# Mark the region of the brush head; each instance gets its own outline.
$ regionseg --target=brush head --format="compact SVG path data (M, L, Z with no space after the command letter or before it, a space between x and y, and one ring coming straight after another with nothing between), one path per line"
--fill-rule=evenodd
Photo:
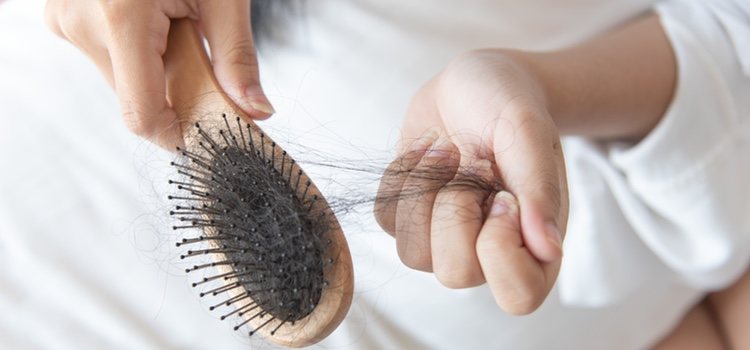
M235 330L248 323L254 327L250 334L260 331L271 337L285 327L293 339L301 339L304 332L294 336L295 323L315 321L321 318L338 324L346 311L336 310L334 317L314 316L321 303L330 304L332 299L323 297L333 291L348 309L352 292L337 287L351 285L340 278L351 278L351 262L337 223L323 197L296 163L269 138L252 125L241 123L238 117L231 122L224 114L220 123L195 124L187 149L180 149L181 161L172 162L183 179L169 181L179 190L171 199L179 203L171 213L180 223L175 229L201 229L198 235L178 241L177 246L203 244L200 248L187 250L182 259L210 253L215 258L212 263L194 266L189 272L211 267L219 271L214 275L203 278L193 286L219 281L218 287L201 294L229 294L229 299L210 308L233 307L222 319L235 315L241 319ZM298 345L281 340L284 345ZM348 265L348 273L340 268Z

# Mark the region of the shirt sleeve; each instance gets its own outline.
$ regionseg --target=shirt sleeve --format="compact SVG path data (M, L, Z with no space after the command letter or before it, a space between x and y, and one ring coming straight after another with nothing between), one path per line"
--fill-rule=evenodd
M626 215L637 214L638 220L631 220L634 231L659 258L691 285L706 290L720 289L734 281L747 267L750 256L750 9L750 1L687 1L671 0L657 4L656 9L676 55L678 68L678 82L673 100L663 119L647 137L635 145L618 144L609 146L609 160L623 176L638 202L629 199L621 206Z

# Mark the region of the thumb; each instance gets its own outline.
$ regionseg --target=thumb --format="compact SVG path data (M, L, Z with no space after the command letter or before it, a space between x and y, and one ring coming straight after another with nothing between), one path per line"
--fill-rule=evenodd
M477 257L486 280L498 305L504 310L512 314L528 314L537 308L544 300L551 286L543 268L531 254L525 245L521 233L521 224L519 218L519 205L515 197L507 191L501 191L494 197L490 211L477 239L476 245Z
M495 154L496 161L499 166L502 178L509 190L517 196L520 208L521 225L524 243L535 257L541 261L551 263L559 261L562 256L562 238L567 216L567 194L563 160L555 127L548 118L544 118L535 112L523 111L511 111L521 116L512 133L505 131L498 131L497 135L514 135L511 146L503 145L503 137L495 137L495 149L509 149Z
M199 5L201 28L208 41L211 50L212 62L218 82L233 101L249 115L256 119L265 119L275 112L260 85L257 57L253 40L250 19L250 0L232 1L219 1L203 0Z

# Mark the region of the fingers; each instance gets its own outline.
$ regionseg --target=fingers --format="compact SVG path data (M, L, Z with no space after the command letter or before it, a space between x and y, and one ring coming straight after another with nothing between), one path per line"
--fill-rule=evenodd
M167 103L162 56L166 48L166 42L171 18L187 17L200 19L203 30L211 45L213 62L218 81L231 97L251 116L257 118L267 118L273 111L259 85L258 70L250 25L250 9L249 0L227 1L202 1L166 0L145 2L128 0L88 2L49 0L45 9L45 20L52 31L77 46L91 58L117 92L126 126L133 132L165 148L172 149L183 142L177 116Z
M46 3L45 10L45 21L49 29L59 37L68 40L76 46L88 56L92 60L103 75L110 86L114 88L114 80L112 71L111 62L107 48L102 44L105 38L101 31L91 32L83 29L79 23L85 21L95 26L101 26L102 21L100 19L99 12L95 11L92 7L86 6L75 10L69 9L66 12L63 1L51 0Z
M484 204L487 197L487 192L474 186L462 184L460 179L450 182L440 191L435 199L431 225L431 247L433 272L438 280L444 285L450 288L467 288L482 284L485 280L476 253L476 244L478 235L483 223Z
M60 1L50 0L45 3L44 17L45 23L50 30L55 34L60 37L64 37L64 35L59 24L57 16L60 12Z
M524 243L536 258L544 262L554 262L562 257L562 237L567 219L566 184L559 138L549 118L543 118L527 111L515 111L509 106L509 113L517 113L525 116L513 118L519 122L511 126L514 130L496 130L494 135L514 135L511 146L513 151L499 151L494 155L503 179L508 187L518 198L521 209L521 223ZM501 150L509 148L507 139L496 136L493 142L495 150ZM509 123L498 123L498 128L508 127Z
M426 151L435 141L439 136L442 129L439 125L438 115L433 97L435 84L430 82L413 97L406 115L402 129L402 138L396 146L397 154L401 154L388 166L381 180L375 202L374 215L379 225L388 233L395 236L396 232L396 212L401 190L409 174L417 165Z
M374 213L376 220L383 230L395 237L396 230L395 222L396 216L396 209L402 187L409 174L419 163L427 149L431 146L438 136L437 131L429 131L421 137L415 140L404 155L399 157L390 164L385 171L382 177L374 205Z
M455 176L459 162L458 152L453 144L449 142L436 142L425 154L403 182L396 207L395 222L395 234L397 242L397 251L403 263L411 268L423 271L431 271L432 267L430 239L431 218L435 199L439 190Z
M169 18L161 12L150 7L157 5L132 4L128 2L111 2L105 10L107 20L109 37L109 48L116 91L121 105L126 126L134 133L169 149L181 144L182 140L177 116L167 103L162 55L166 47L166 39L169 27Z
M201 27L211 49L212 61L217 79L226 93L247 113L252 117L258 119L267 118L275 112L260 86L259 72L256 53L250 23L250 0L243 0L230 2L209 0L200 1Z
M501 191L495 197L488 216L476 240L476 254L485 278L498 305L505 311L512 314L528 314L537 308L543 301L552 286L548 281L554 281L554 278L548 279L543 268L525 246L521 233L521 224L519 220L519 206L514 196L507 192Z

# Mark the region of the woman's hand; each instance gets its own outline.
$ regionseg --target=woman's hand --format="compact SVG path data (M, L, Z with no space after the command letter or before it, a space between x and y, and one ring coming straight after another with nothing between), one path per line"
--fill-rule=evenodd
M271 115L274 111L260 86L258 68L250 23L250 0L226 1L198 0L166 0L144 1L139 0L93 1L48 0L45 16L49 27L58 35L74 44L92 59L117 93L126 125L134 133L169 149L183 142L177 117L166 99L164 69L162 55L165 51L170 19L188 17L196 20L211 49L211 56L215 74L222 87L235 103L253 118L262 119Z
M381 226L396 238L399 256L407 266L424 271L433 271L438 279L448 287L463 288L488 282L499 306L509 312L519 314L531 312L541 304L553 285L559 270L561 258L561 238L565 233L568 211L568 197L564 165L558 132L603 140L638 140L648 134L661 119L671 100L676 80L676 61L671 47L657 15L647 14L601 36L563 50L546 53L532 53L502 50L475 51L460 57L423 88L413 100L403 126L402 135L406 145L384 174L375 207L375 215ZM467 186L467 169L473 178L480 176L487 182L499 181L507 192L492 198L492 191L480 186Z
M487 282L499 306L510 313L525 314L535 310L545 298L556 280L562 256L561 244L567 222L568 202L564 162L557 129L547 110L544 92L536 79L506 51L494 50L470 52L457 59L425 86L413 99L402 128L402 138L408 145L389 167L382 180L375 208L376 218L384 230L396 237L399 257L408 266L418 270L434 272L439 281L451 288L467 288ZM466 168L472 172L467 177L482 178L489 183L499 180L504 190L497 194L476 186L466 186Z

